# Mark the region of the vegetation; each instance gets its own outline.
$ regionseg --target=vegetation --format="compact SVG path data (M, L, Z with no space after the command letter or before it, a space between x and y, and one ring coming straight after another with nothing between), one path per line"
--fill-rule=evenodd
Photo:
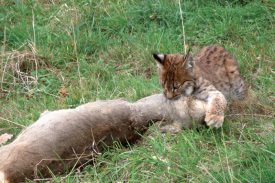
M170 53L175 52L183 52L183 38L187 44L194 49L211 44L222 44L238 59L242 73L250 87L250 97L245 103L232 105L228 111L224 127L218 130L200 129L185 130L178 135L160 134L156 125L151 127L139 143L125 147L117 143L96 158L94 165L89 165L81 171L75 170L60 176L53 175L52 180L58 182L206 182L275 182L275 138L274 131L275 87L274 83L275 39L275 13L273 0L254 1L242 0L227 1L217 0L187 0L181 2L183 19L181 19L178 0L130 0L126 1L88 0L66 0L37 1L27 0L21 1L12 0L8 1L0 1L0 31L1 49L0 72L0 133L8 132L17 135L21 130L21 125L27 126L36 120L42 111L74 107L87 102L99 99L113 99L122 97L132 101L161 91L151 53L156 52ZM181 20L184 24L185 34L183 34Z

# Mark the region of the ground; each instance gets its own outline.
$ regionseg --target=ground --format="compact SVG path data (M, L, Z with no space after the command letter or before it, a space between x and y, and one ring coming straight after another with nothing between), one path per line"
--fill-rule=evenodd
M223 129L215 130L205 128L186 130L175 136L161 134L156 126L152 126L139 143L124 147L117 141L113 146L97 157L95 165L90 165L81 170L70 170L65 174L57 176L53 175L51 180L55 182L211 182L275 182L275 150L274 119L275 87L274 83L275 53L275 13L273 0L252 1L240 0L231 1L187 0L180 3L182 11L181 19L179 0L125 1L114 0L110 1L103 0L95 1L68 0L36 1L27 0L21 1L0 1L0 33L1 49L0 72L0 134L7 133L17 135L23 127L35 121L43 111L75 107L81 104L99 99L127 98L130 102L161 91L156 72L156 67L152 56L153 52L170 53L184 52L184 42L195 50L210 44L222 44L239 60L241 72L249 86L249 98L245 103L235 104L228 109Z

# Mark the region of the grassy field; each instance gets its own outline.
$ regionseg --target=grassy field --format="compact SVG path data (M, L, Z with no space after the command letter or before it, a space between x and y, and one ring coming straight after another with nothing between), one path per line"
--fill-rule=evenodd
M156 51L166 53L183 52L183 35L179 5L177 0L130 0L126 1L114 0L110 1L104 0L70 0L32 1L0 0L0 33L1 49L0 72L0 133L10 133L17 135L21 130L21 125L27 126L37 119L42 111L47 109L51 110L74 107L87 102L102 99L125 98L132 101L161 91L151 53ZM250 88L250 98L243 104L236 105L227 112L224 128L217 130L206 129L194 130L186 130L175 136L158 132L157 127L153 125L140 143L125 148L117 143L106 152L98 156L95 165L88 166L82 171L75 171L59 176L53 176L53 182L224 182L275 182L275 135L274 131L275 119L275 87L274 83L275 65L275 0L254 1L242 0L227 1L217 0L186 0L181 2L186 43L195 49L210 44L222 44L238 59L242 73Z

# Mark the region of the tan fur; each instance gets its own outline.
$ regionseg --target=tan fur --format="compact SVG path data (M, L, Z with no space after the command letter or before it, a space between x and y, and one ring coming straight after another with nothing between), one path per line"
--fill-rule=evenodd
M73 168L87 164L96 157L96 154L105 150L107 146L111 146L118 141L122 144L127 144L136 142L146 130L153 121L181 122L181 126L188 128L193 125L200 124L206 112L206 102L182 96L177 100L168 100L161 94L157 94L142 99L133 103L128 102L124 100L116 100L98 101L85 104L73 109L65 109L54 111L48 111L47 114L41 116L38 120L22 131L12 143L0 147L0 183L8 181L12 183L22 182L26 179L41 178L45 178L60 174L66 170L73 170Z
M243 79L240 74L239 67L238 63L234 57L221 46L215 45L211 45L213 46L208 46L202 49L196 56L194 60L196 65L200 68L201 74L204 78L208 80L220 91L224 94L227 99L237 100L241 100L245 98L246 94L246 87Z
M214 45L203 48L195 57L194 60L190 55L174 54L153 54L157 62L159 78L164 90L164 95L169 99L176 99L183 94L187 96L191 95L198 99L206 101L208 105L207 111L205 119L207 125L218 128L222 125L224 118L224 111L228 100L240 100L244 98L246 94L246 88L244 84L244 81L240 75L238 63L223 47Z

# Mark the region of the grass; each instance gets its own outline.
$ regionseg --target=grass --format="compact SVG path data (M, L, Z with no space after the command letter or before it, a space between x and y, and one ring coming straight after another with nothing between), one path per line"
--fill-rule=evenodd
M179 12L178 1L161 0L143 1L70 0L34 1L29 0L19 1L0 1L0 25L1 57L0 74L1 78L0 99L0 132L7 132L16 135L22 130L14 122L25 126L31 124L45 110L74 107L86 102L104 99L125 98L132 101L161 91L151 53L157 51L165 53L176 52L183 52L183 41L181 21ZM275 45L275 13L273 0L255 1L186 0L181 2L187 44L194 47L200 47L210 44L222 44L238 59L243 74L250 88L253 97L244 105L235 109L236 115L230 115L232 111L229 111L223 128L219 130L202 129L198 130L186 130L175 136L161 134L153 125L145 135L142 141L127 148L123 147L118 143L98 157L94 166L88 166L81 172L75 171L71 174L53 177L52 181L57 182L211 182L275 182L274 107L275 95L274 75ZM31 58L24 56L31 52L38 67L31 66L32 70L21 69L27 74L25 79L13 72L13 64L18 57L10 57L16 52L22 54L28 69Z

